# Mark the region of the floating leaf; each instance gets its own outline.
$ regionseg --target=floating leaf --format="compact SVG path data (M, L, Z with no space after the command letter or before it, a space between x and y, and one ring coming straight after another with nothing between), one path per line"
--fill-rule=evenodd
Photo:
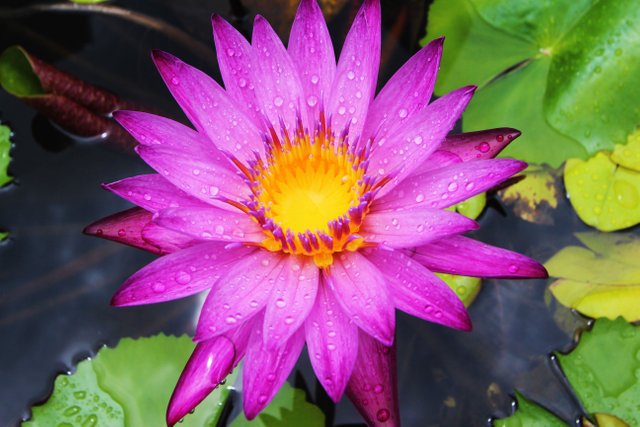
M637 328L620 318L612 321L607 319L598 319L590 331L583 332L576 348L568 354L557 354L558 361L563 372L571 384L583 407L590 413L605 413L613 415L633 426L640 425L640 409L637 404L640 400L640 381L637 374L640 370L640 358L638 354L640 347L640 334Z
M435 274L443 280L458 296L467 308L472 304L480 291L482 283L482 279L476 277L462 276L436 272Z
M552 225L553 221L551 214L552 210L557 207L560 193L559 184L559 171L544 165L530 165L524 172L518 175L524 177L521 180L499 192L499 196L505 204L513 206L514 213L523 220L534 223Z
M4 241L8 238L9 234L9 233L4 231L0 231L0 242Z
M630 427L627 423L617 417L609 414L601 413L595 413L594 416L596 424L591 423L588 419L584 418L582 420L582 425L585 427Z
M565 247L551 258L545 265L550 276L558 278L550 287L551 292L561 304L575 309L592 318L607 317L611 319L621 316L630 321L640 320L640 247L640 238L626 235L589 232L575 234L586 247L576 246Z
M521 394L516 391L517 410L509 417L495 420L491 423L495 427L565 427L568 425L562 421L550 412L536 403L527 399Z
M640 172L640 131L636 131L628 136L626 145L616 144L614 150L611 156L611 160L620 166Z
M11 146L11 130L8 126L0 124L0 187L12 182L13 178L8 174L8 167L11 160L10 154Z
M472 130L507 123L523 131L523 137L505 150L504 155L517 157L532 162L559 166L562 161L572 157L583 158L602 149L612 149L615 143L621 143L640 121L640 109L633 105L640 96L640 89L635 78L640 70L640 36L634 25L640 15L640 5L632 0L613 2L594 2L590 0L526 1L492 0L436 0L430 10L427 40L442 35L447 36L448 47L444 53L441 73L436 90L440 94L466 84L480 84L480 89L464 115L463 130Z
M613 231L623 229L640 223L640 172L613 163L611 154L607 152L600 152L593 157L585 161L577 159L569 159L565 165L564 180L567 194L577 214L585 223L602 231Z
M231 424L231 427L270 427L287 426L324 427L325 424L323 412L316 406L307 402L305 392L301 389L293 388L286 381L270 404L252 421L248 421L243 413L239 414Z
M22 424L29 427L52 426L94 426L158 426L165 425L165 412L170 396L184 365L195 345L188 337L171 337L160 335L150 338L124 339L114 348L104 348L92 359L80 362L74 375L61 375L56 378L53 394L44 404L34 407L32 419ZM212 393L196 408L195 412L184 419L183 426L215 426L222 411L222 404L229 396L229 387L220 387Z

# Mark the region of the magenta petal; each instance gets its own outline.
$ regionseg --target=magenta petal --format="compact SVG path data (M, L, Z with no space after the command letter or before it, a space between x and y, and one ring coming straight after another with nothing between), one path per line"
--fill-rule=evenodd
M281 280L277 281L265 310L265 315L263 335L267 349L272 350L287 341L291 336L304 322L314 303L318 287L319 270L311 257L299 256L288 256L284 262Z
M368 427L400 427L397 385L396 346L385 346L375 339L360 331L358 356L347 388L347 395L367 422Z
M252 118L249 118L229 95L210 77L196 68L192 67L169 54L161 51L153 51L153 57L154 61L167 86L191 122L197 130L207 135L210 140L221 150L231 153L242 160L253 158L253 150L261 152L263 146L260 133Z
M220 384L244 356L250 335L255 323L250 321L223 336L219 336L202 342L197 345L182 373L175 388L168 406L167 415L167 422L169 426L176 424L193 409L212 391Z
M316 0L301 0L291 30L288 47L288 51L299 74L305 97L305 102L310 118L315 118L319 116L319 109L321 105L325 105L333 83L336 67L336 61L332 43L323 14Z
M325 280L330 286L341 306L353 322L368 333L385 344L389 345L393 342L395 323L395 312L390 293L380 271L362 255L357 252L343 252L336 255L329 271L323 270Z
M493 158L514 139L520 136L520 132L511 128L498 128L474 132L464 133L447 137L439 149L445 151L458 155L464 161Z
M262 337L262 327L258 325L254 329L249 344L243 367L243 391L242 395L244 412L248 420L255 418L271 401L285 381L295 364L305 343L303 330L299 329L283 346L273 350L267 350Z
M283 256L278 253L274 253L264 250L258 250L249 255L245 256L228 269L226 273L211 291L206 299L199 318L195 339L199 341L219 335L237 327L251 318L263 309L267 302L277 281L281 280L283 267ZM258 326L262 329L262 323Z
M121 197L151 212L155 212L170 207L200 207L208 205L182 191L158 174L148 174L130 177L108 184L104 185L104 187Z
M366 241L383 244L395 248L415 247L452 234L459 234L479 228L477 222L457 213L448 211L429 209L419 205L401 209L394 209L378 210L373 204L372 211L366 216L360 232Z
M157 213L153 219L156 224L200 239L231 242L249 242L258 243L264 240L265 236L260 226L247 215L239 211L228 211L208 206L209 207L177 208L168 208Z
M254 248L238 247L226 249L223 243L216 242L207 242L162 257L149 264L128 278L112 298L112 305L119 306L127 306L154 303L172 300L191 295L212 287L223 274L235 263L255 250Z
M83 230L84 234L92 235L121 243L157 254L162 254L163 250L159 247L152 244L143 238L142 231L147 224L151 223L152 213L136 207L109 216L92 223Z
M497 159L466 162L430 171L420 175L414 175L406 179L383 197L375 201L375 209L391 210L398 208L407 208L418 205L435 209L440 209L448 207L488 190L494 187L513 175L525 169L527 164L521 161L509 159Z
M385 138L373 142L378 145L372 152L371 157L370 170L375 171L380 175L390 175L393 179L381 189L380 196L386 194L405 178L424 163L427 159L441 144L460 116L473 95L475 87L469 86L450 92L412 116L401 129Z
M332 399L336 403L341 399L352 371L358 352L358 329L344 312L326 282L321 281L314 307L305 323L306 340L310 360L317 378Z
M381 14L379 0L365 0L353 22L342 49L338 63L332 89L327 104L327 112L331 117L333 129L339 134L346 126L350 127L351 140L359 136L365 120L369 106L374 96L379 68L381 39Z
M193 246L196 244L207 242L205 240L184 234L180 232L168 229L160 226L152 222L151 222L144 226L141 233L144 240L160 249L162 254L169 254L185 248Z
M256 83L253 78L252 68L257 66L253 49L245 38L230 24L215 13L212 18L213 33L219 67L227 93L243 107L246 113L253 121L259 129L263 129L263 121L255 91Z
M232 370L235 357L235 348L232 341L223 336L199 343L196 347L186 365L171 396L167 412L167 423L170 427L177 423L209 395Z
M252 44L258 67L252 70L253 78L256 83L256 93L259 104L263 112L275 129L280 129L280 119L281 117L289 130L295 129L298 111L304 123L308 122L303 90L297 70L278 36L266 20L258 14L255 18L252 39Z
M214 155L207 153L200 153L196 154L174 149L158 147L137 146L136 150L143 160L178 188L189 194L207 203L226 209L237 210L226 203L220 201L219 198L226 198L236 201L244 200L249 197L250 192L249 188L240 176L235 171L225 168Z
M433 271L443 272L452 274L481 277L498 277L515 278L520 277L543 278L549 277L546 270L540 263L525 256L508 250L496 247L462 236L452 236L416 248L414 258Z
M385 85L377 96L369 109L363 132L363 137L379 139L384 138L400 129L413 115L427 106L432 95L439 66L444 38L439 38L426 45L399 69Z
M365 250L365 256L381 271L392 294L397 308L419 318L461 330L471 330L471 323L466 308L454 291L443 281L417 261L410 258L400 252L374 248Z

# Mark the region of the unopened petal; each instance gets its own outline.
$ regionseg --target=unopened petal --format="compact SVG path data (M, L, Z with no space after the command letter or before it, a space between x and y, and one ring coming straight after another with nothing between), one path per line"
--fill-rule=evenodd
M163 254L162 248L148 242L142 235L143 228L152 221L152 213L140 208L135 207L109 216L92 223L83 230L84 234L92 235L121 243L157 254Z
M447 137L441 146L440 150L452 153L457 155L464 161L493 158L510 143L521 134L518 130L510 128L497 128L485 130L458 134Z
M386 346L360 330L358 357L347 387L347 395L366 421L368 426L377 427L400 427L397 385L396 346Z

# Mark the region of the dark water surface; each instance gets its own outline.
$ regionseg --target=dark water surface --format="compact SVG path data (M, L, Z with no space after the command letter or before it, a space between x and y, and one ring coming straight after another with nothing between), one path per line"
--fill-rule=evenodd
M69 370L78 360L92 354L101 344L115 344L120 337L149 335L161 332L176 334L193 333L198 297L153 306L119 309L109 307L110 297L123 280L154 257L140 251L80 234L84 225L130 205L101 189L99 184L150 170L136 156L99 144L75 141L61 134L20 102L0 90L0 119L13 128L15 146L10 170L17 182L0 190L0 228L11 231L11 239L0 248L0 425L14 425L27 414L29 405L47 397L55 374ZM550 301L545 281L488 281L470 311L474 324L473 333L458 332L398 314L398 366L402 419L404 426L486 426L489 415L506 415L511 411L509 394L515 387L571 422L580 410L548 364L547 353L570 346L573 330L586 322ZM164 20L181 29L195 41L187 44L159 32L109 15L47 12L0 19L0 49L16 44L67 71L174 118L183 119L154 69L148 54L151 48L166 49L218 78L212 47L207 55L202 54L202 45L211 46L209 15L215 11L232 20L247 34L255 12L267 15L281 35L286 37L293 14L288 1L136 1L125 2L129 8ZM555 227L526 224L494 201L480 220L482 227L474 236L482 241L521 251L542 261L573 240L571 233L584 228L566 203L557 210ZM419 1L383 1L384 29L382 79L386 80L416 49L425 27L426 3ZM332 2L330 27L336 43L341 44L357 4L337 0ZM334 424L362 423L352 406L345 399L337 407ZM30 2L1 2L0 15L28 9ZM313 389L308 360L298 364ZM509 125L505 123L490 123L487 127Z

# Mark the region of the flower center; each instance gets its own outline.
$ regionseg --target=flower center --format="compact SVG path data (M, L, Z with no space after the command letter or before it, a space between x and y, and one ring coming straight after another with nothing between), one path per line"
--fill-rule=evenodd
M266 236L261 245L270 250L299 255L313 256L315 263L320 267L330 266L333 260L333 253L347 250L354 251L365 243L357 233L373 199L373 194L386 180L376 181L365 174L369 150L368 145L358 150L348 143L347 130L337 137L325 124L322 117L312 136L299 122L293 136L284 127L279 137L273 128L265 142L265 156L251 163L249 168L240 167L248 178L253 193L252 200L246 203L247 213L253 216L262 226Z

